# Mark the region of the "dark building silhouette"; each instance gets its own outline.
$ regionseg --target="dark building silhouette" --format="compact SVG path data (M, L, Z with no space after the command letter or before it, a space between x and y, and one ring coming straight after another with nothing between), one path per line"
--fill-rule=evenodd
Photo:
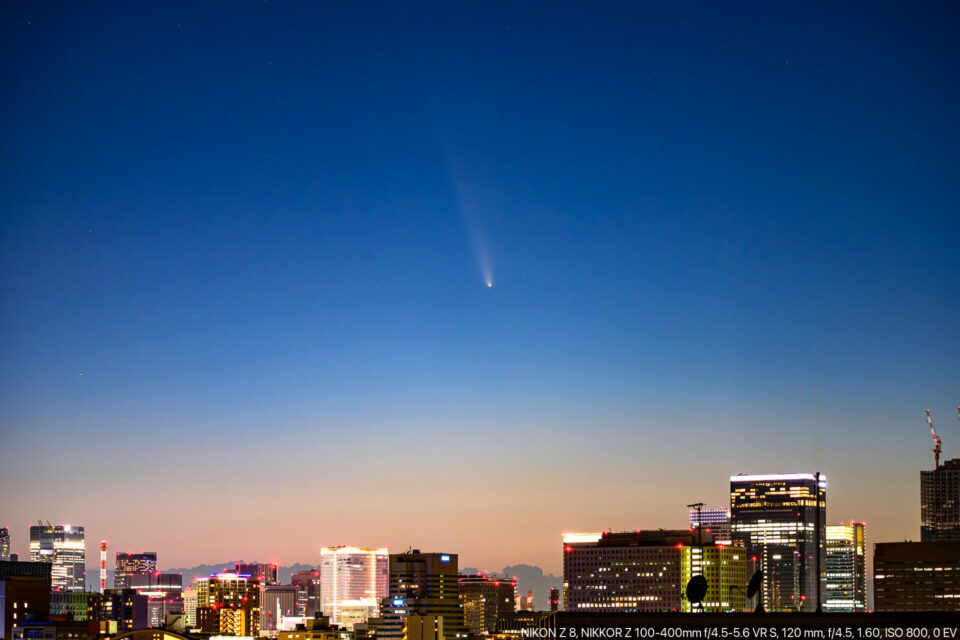
M946 462L935 470L921 470L921 542L945 542L960 543L960 459L953 459Z
M261 585L275 585L279 584L278 575L278 566L274 563L263 563L253 562L251 563L239 562L235 564L236 573L247 575L257 579Z
M899 542L895 543L878 543L874 545L874 607L876 611L918 611L922 612L949 611L960 613L960 543Z
M291 584L297 588L297 616L312 618L320 611L319 606L320 601L321 579L321 574L319 570L312 570L308 571L296 572L291 575Z
M551 612L555 612L559 610L560 597L558 588L554 587L550 589L549 598L549 609Z
M120 590L108 589L102 595L99 600L100 604L97 618L101 623L101 627L110 633L118 633L149 628L149 600L147 596L142 595L131 589Z
M0 561L0 632L5 640L11 639L14 626L20 625L29 618L37 620L46 620L49 612L51 589L51 564L46 562Z

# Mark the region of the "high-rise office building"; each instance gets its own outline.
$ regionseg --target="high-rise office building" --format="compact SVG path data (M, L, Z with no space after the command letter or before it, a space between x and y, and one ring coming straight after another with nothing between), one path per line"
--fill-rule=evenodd
M321 600L320 607L323 614L329 617L330 623L352 629L354 625L380 614L380 602L387 592L389 568L389 554L387 548L367 548L340 546L321 549Z
M463 614L460 604L458 581L458 555L446 553L422 553L418 549L410 552L389 555L389 580L387 592L381 607L383 625L377 632L377 638L396 639L403 638L405 621L408 616L420 616L439 624L438 637L447 639L467 637L469 633L464 623Z
M98 617L101 622L101 629L104 634L111 634L120 633L149 627L148 597L137 593L131 589L122 590L108 589L100 597L101 608Z
M826 478L821 474L818 488L815 474L797 473L795 474L743 475L730 477L732 537L734 542L744 544L764 576L762 593L764 607L769 611L812 611L816 609L817 575L817 554L819 549L820 571L823 572L824 562L822 542L826 516ZM820 536L817 531L818 521L820 525Z
M46 562L26 562L0 561L0 633L0 637L8 639L13 637L13 628L20 625L28 618L45 619L49 611L51 591L51 564Z
M10 537L8 527L0 527L0 561L10 561Z
M185 611L182 596L182 576L177 574L153 572L137 574L130 576L130 588L140 595L146 596L148 600L148 624L152 627L161 627L164 623L168 613L180 612Z
M298 588L291 585L261 585L260 606L260 625L261 635L268 633L273 636L278 629L284 617L296 617Z
M866 610L865 534L865 524L852 522L847 525L827 525L825 533L825 548L824 580L822 587L823 606L823 611L861 612Z
M257 579L249 575L232 573L220 573L194 579L197 592L197 611L198 627L207 632L218 632L224 635L258 635L260 620L260 586Z
M686 545L681 548L680 557L681 566L680 575L680 585L683 590L693 577L701 575L706 579L708 587L705 597L700 603L693 605L684 597L681 603L681 610L685 612L719 612L743 611L747 609L747 601L744 589L748 582L748 560L746 548L742 546L729 546L722 544L701 545L703 546Z
M317 569L308 571L296 572L291 575L291 584L297 588L297 616L312 618L320 609L321 572Z
M276 563L240 562L235 564L235 572L238 574L248 575L257 579L261 586L266 585L274 585L279 584L278 575L278 567Z
M186 619L186 625L188 630L197 628L197 616L198 596L196 588L192 587L188 587L183 590L181 595L183 602L184 612Z
M459 575L458 580L458 589L466 626L476 635L492 634L496 632L498 619L516 610L516 580L512 578L482 575Z
M114 578L114 587L117 591L130 588L132 576L157 572L157 552L142 552L138 553L128 552L120 552L116 554Z
M688 530L655 530L617 533L568 533L563 536L563 570L564 610L572 612L659 612L679 611L681 607L681 555L683 547L697 544L698 534ZM704 532L701 540L706 544L713 545L712 535Z
M960 612L960 543L900 542L896 543L878 543L874 545L874 607L876 611L918 611L922 612L941 611Z
M52 525L48 524L30 526L30 562L46 562L52 564L51 571L52 588L69 591L85 591L85 551L84 528L70 525Z
M960 459L953 459L946 462L937 469L921 471L921 542L960 542Z
M711 533L716 544L721 544L728 545L732 543L730 509L722 507L701 509L699 513L694 509L690 509L689 514L690 527L695 529L699 522L704 530Z

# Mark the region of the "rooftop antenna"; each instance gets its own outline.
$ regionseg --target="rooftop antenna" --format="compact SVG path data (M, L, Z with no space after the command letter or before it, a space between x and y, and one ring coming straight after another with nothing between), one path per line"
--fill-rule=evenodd
M697 546L700 547L702 546L702 531L701 510L704 505L701 501L697 503L690 504L686 507L695 509L697 514Z
M941 445L943 441L936 434L929 409L926 409L926 420L930 428L935 445L933 450L932 450L935 455L935 469L939 469L939 458L942 451ZM958 407L958 412L960 412L960 407ZM958 416L958 420L960 420L960 416Z

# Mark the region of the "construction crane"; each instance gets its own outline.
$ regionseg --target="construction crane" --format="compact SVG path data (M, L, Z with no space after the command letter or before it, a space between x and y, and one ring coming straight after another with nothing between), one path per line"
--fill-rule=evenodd
M930 428L935 445L934 449L932 450L935 455L935 469L939 469L939 458L942 451L941 447L942 441L936 434L929 409L926 409L926 420ZM960 410L959 406L957 410Z

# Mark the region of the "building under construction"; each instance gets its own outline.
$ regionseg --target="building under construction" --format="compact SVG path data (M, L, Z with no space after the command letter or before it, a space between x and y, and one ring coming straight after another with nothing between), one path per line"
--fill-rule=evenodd
M947 542L960 543L960 458L947 461L934 470L921 470L921 542Z
M940 465L940 456L942 452L942 439L936 434L929 409L926 412L926 420L929 425L934 444L935 469L921 471L921 542L947 542L956 543L960 542L960 459L951 459ZM958 420L960 420L960 407L958 407Z

